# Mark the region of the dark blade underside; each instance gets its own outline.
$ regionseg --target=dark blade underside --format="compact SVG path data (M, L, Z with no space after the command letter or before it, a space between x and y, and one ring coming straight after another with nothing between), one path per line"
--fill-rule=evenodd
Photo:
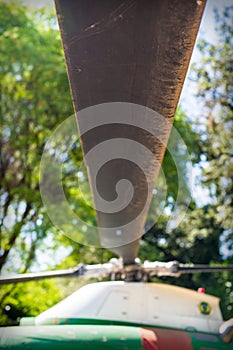
M113 102L126 102L133 103L151 108L165 118L171 125L174 116L195 41L204 7L206 1L186 0L128 0L124 1L114 0L55 0L74 105L80 131L85 128L85 120L78 116L78 111L97 104ZM145 200L145 192L155 183L166 147L153 135L139 128L132 128L121 123L117 125L100 126L86 133L81 137L84 156L94 147L101 142L121 137L135 140L139 143L145 145L156 157L158 164L154 164L149 158L144 171L149 174L150 180L143 177L138 168L120 158L103 171L96 184L103 196L109 199L114 198L115 184L119 179L126 178L131 181L136 189L131 203L125 209L115 213L106 213L97 209L97 219L99 227L100 243L121 256L126 264L132 263L137 255L140 237L145 223L149 200ZM94 176L94 164L90 160L87 164L89 179L92 189L97 180ZM168 138L170 130L152 118L151 123L164 134L164 141ZM126 229L123 225L133 219L143 208L147 208L137 221ZM113 228L121 228L121 235L115 236ZM119 123L116 116L115 123Z

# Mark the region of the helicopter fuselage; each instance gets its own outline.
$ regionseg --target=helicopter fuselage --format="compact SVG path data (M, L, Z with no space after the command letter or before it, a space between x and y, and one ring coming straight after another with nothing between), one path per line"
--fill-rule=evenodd
M174 286L164 284L150 283L104 282L86 285L53 307L34 318L25 318L21 320L21 326L1 329L1 349L39 349L43 343L43 348L70 349L113 349L176 350L199 350L203 349L214 350L232 349L232 344L224 343L218 335L219 328L223 321L219 305L219 299L209 295Z

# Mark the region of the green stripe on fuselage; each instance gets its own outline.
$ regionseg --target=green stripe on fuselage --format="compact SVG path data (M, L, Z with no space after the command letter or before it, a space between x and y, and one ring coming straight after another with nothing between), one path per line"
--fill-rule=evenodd
M69 349L76 350L104 350L108 349L125 350L131 349L138 350L142 350L141 339L139 329L135 327L109 326L86 326L62 325L60 326L41 326L9 327L0 329L0 349L15 350L37 350L41 349L46 350L71 350Z
M62 325L49 325L27 326L0 328L0 349L17 350L37 350L41 349L58 350L68 349L76 350L80 349L85 350L105 350L109 349L124 350L142 350L141 335L140 327L147 328L145 325L132 326L128 325L111 325L109 320L108 325L104 324L92 325L89 319L89 325L74 325L70 324ZM232 349L232 344L224 344L217 335L204 333L187 331L187 333L191 338L193 350L228 350ZM156 328L159 334L159 327L148 327L156 332ZM166 329L169 334L169 329L163 328L166 337Z

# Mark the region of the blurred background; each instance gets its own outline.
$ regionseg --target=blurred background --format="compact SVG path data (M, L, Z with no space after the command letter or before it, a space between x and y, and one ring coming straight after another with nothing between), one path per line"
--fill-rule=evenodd
M89 264L105 262L114 255L106 250L81 245L69 239L51 223L41 200L39 186L39 165L44 146L53 129L73 113L73 109L61 41L53 1L6 1L0 0L0 32L1 62L0 66L1 150L0 173L1 181L0 200L1 204L0 215L1 234L0 267L2 274L31 272L72 267L81 262ZM139 254L140 260L177 260L183 263L212 264L233 264L233 182L233 132L233 60L232 56L233 44L233 7L230 0L217 1L208 0L192 59L175 118L175 126L185 142L192 160L194 179L192 188L186 187L192 197L186 216L180 225L171 232L165 229L176 200L178 179L175 165L168 151L165 156L163 167L168 189L163 212L154 226L143 236ZM0 289L0 325L17 324L19 317L26 316L34 316L51 306L81 286L85 282L72 279L59 279L4 286ZM221 273L188 275L176 279L162 277L159 282L175 284L193 289L204 287L207 293L220 297L224 318L233 317L233 305L232 274L225 272ZM84 201L77 184L78 169L82 161L81 145L77 144L70 150L63 167L63 183L65 194L75 212L86 222L95 224L95 211ZM175 152L182 163L182 151L178 146ZM151 218L149 214L146 225L150 226Z

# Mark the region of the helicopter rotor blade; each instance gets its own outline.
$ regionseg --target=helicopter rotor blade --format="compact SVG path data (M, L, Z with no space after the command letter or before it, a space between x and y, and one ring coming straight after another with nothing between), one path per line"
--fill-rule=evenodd
M111 261L107 263L101 264L95 264L89 265L81 264L76 267L62 270L41 272L37 273L29 273L13 275L0 276L0 285L13 284L24 282L27 282L52 278L70 278L74 277L93 278L95 277L100 278L109 277L113 271L117 271L123 267L121 261L117 259L111 259Z
M226 271L232 271L233 273L233 267L232 265L224 266L212 266L201 264L203 265L187 264L183 264L176 261L166 262L167 263L160 262L154 261L156 262L145 262L143 266L143 268L146 273L149 277L157 276L160 277L165 276L178 277L182 274L202 273L206 273Z
M146 146L159 162L157 166L144 155L143 159L145 163L144 173L149 174L149 179L144 179L137 167L129 166L122 157L117 158L117 162L105 169L97 185L95 175L95 162L89 161L87 165L90 185L95 205L99 198L92 190L97 187L110 198L115 198L115 187L112 180L127 179L134 185L135 193L129 205L118 212L105 212L97 209L97 220L99 228L100 244L118 255L122 258L125 265L133 264L138 252L140 240L143 230L152 194L151 190L145 203L146 189L154 186L160 169L170 131L163 126L167 123L158 124L156 118L150 118L150 122L160 135L164 135L166 142L162 143L151 133L145 133L146 127L151 130L151 125L146 125L146 118L143 114L139 117L143 120L144 129L126 127L117 116L112 123L101 125L86 132L87 118L83 118L79 111L92 106L115 102L125 102L150 108L159 113L171 126L189 63L206 1L193 1L181 0L176 2L175 7L170 0L151 0L146 2L142 0L110 1L76 0L55 0L57 14L62 38L70 84L79 130L81 134L81 142L85 160L89 151L105 141L118 138L127 139L132 139L139 144ZM127 224L134 221L135 213L144 211L132 229ZM120 228L115 231L111 228ZM125 203L124 197L121 204ZM116 231L121 231L119 236Z
M233 273L233 266L217 266L199 265L190 265L186 264L182 266L182 263L179 268L179 273L181 274L198 273L198 272L205 273L217 272L226 271L232 271Z
M81 264L77 267L64 270L41 272L43 273L31 273L12 276L0 277L0 285L9 284L13 284L22 282L26 282L51 278L69 278L73 277L92 278L96 278L101 279L105 278L110 279L120 279L128 281L138 281L147 280L154 276L161 277L165 276L178 277L182 274L199 273L197 272L206 273L228 271L233 271L233 265L223 266L211 266L205 265L183 264L176 261L166 262L160 262L156 261L152 262L145 261L143 265L138 261L130 265L124 265L122 259L117 259L113 258L108 263L88 265Z
M77 277L83 275L84 267L84 265L80 265L80 266L64 270L50 271L35 273L29 273L13 275L8 276L8 275L4 276L0 276L0 285L11 284L13 284L23 282L27 282L51 278L73 277Z

